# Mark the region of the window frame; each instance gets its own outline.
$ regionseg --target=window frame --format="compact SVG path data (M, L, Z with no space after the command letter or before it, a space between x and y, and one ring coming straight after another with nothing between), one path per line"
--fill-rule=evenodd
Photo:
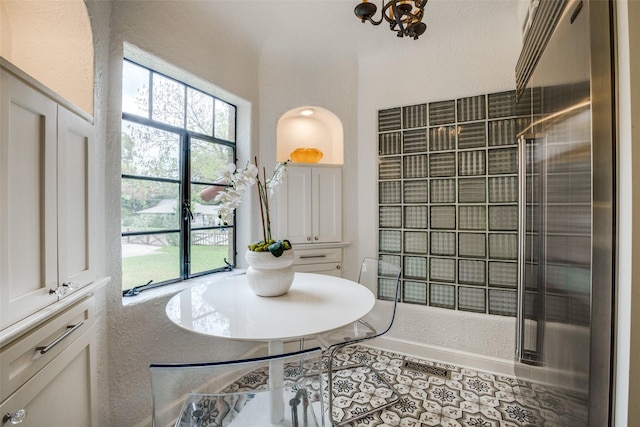
M124 232L121 227L121 237L179 233L179 277L155 283L150 281L145 284L136 285L128 289L123 289L123 296L134 296L145 290L159 287L193 278L232 270L236 267L237 253L237 224L235 212L233 222L227 225L192 226L191 185L213 185L213 182L193 180L191 176L191 144L194 139L220 145L231 149L233 161L237 165L237 138L238 107L234 104L156 70L123 57L123 65L127 62L149 71L148 94L149 98L148 105L147 117L125 112L122 105L121 123L125 121L139 125L175 134L179 137L179 167L178 178L164 177L152 177L141 175L121 173L121 183L125 180L134 180L177 184L179 188L179 196L178 200L180 216L178 228L169 228L157 230L137 231ZM232 236L228 241L232 256L231 260L224 259L226 266L194 273L190 273L191 255L191 238L193 230L220 230L222 229L233 229ZM173 81L183 86L185 95L185 110L183 127L173 125L153 120L153 78L154 74ZM202 93L213 98L212 136L189 130L187 112L188 104L186 96L188 89ZM216 137L216 100L233 107L233 141ZM120 143L122 148L122 137Z

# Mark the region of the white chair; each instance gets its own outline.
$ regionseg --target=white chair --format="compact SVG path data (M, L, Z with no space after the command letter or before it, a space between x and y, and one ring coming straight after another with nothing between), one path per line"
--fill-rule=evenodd
M236 426L259 427L280 424L295 427L324 427L324 407L321 390L322 349L317 348L293 353L251 359L206 363L172 364L150 364L152 399L152 427L202 427ZM282 375L271 376L275 367Z
M395 264L372 258L365 258L362 264L358 282L367 287L378 292L378 299L372 311L361 319L354 323L318 336L318 340L322 347L328 351L328 397L332 423L337 426L343 425L358 420L392 405L400 400L400 396L396 389L390 384L382 373L375 369L369 364L363 363L335 365L336 355L345 347L364 342L385 334L392 326L394 320L399 297L401 268ZM377 405L371 404L369 410L348 416L344 413L342 419L334 420L334 383L336 379L336 374L341 371L353 371L364 367L371 370L379 380L387 389L387 396L382 403ZM380 301L386 298L382 295L392 295L389 301ZM379 292L383 289L388 292Z

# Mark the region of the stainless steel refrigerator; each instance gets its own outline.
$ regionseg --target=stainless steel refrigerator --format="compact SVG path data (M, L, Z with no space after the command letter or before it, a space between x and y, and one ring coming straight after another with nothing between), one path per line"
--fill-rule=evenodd
M555 426L611 426L611 408L614 312L615 164L612 65L612 1L591 1L541 0L532 12L533 18L517 68L518 108L526 110L532 121L519 135L520 174L519 285L516 374L520 378L558 392L570 399L571 411L564 407L556 411L551 403L544 409Z

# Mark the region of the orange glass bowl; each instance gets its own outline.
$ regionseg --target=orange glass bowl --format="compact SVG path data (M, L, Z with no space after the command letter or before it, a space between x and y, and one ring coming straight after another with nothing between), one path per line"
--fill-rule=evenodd
M316 163L320 161L323 157L323 152L315 148L298 148L290 153L290 157L292 161L302 163Z

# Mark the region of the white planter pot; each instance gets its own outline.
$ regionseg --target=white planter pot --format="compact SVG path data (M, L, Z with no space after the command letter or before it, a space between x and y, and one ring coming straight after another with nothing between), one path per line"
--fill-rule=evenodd
M294 272L291 266L294 258L293 250L289 249L284 251L280 257L276 257L269 252L254 252L247 249L245 257L249 266L247 273L247 277L249 285L252 290L256 295L268 297L283 295L288 291L292 284L294 276Z

